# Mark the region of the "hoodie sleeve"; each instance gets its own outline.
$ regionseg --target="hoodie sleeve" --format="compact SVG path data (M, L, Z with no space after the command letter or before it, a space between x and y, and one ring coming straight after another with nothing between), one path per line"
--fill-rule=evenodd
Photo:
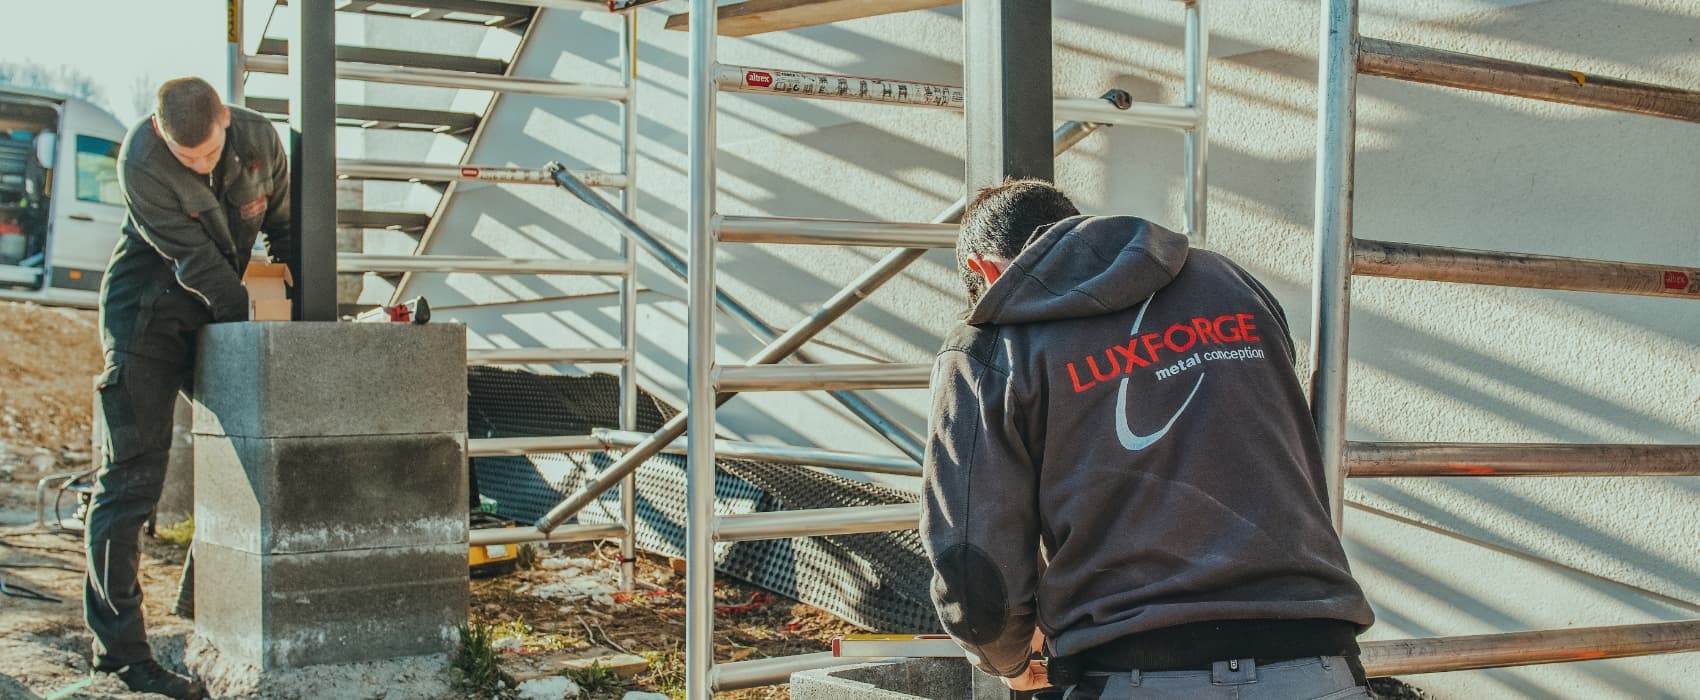
M935 361L932 386L934 404L925 460L924 508L921 527L924 545L934 570L930 593L944 627L977 667L989 674L1011 678L1026 671L1035 624L1036 588L1039 565L1039 520L1036 501L1037 474L1015 426L1008 373L990 360L998 332L968 327L967 343L949 343Z
M248 294L230 261L208 235L206 230L171 189L139 167L128 165L120 170L123 191L135 231L170 264L180 285L209 308L215 321L222 322L247 320L249 299ZM210 208L218 206L208 193Z

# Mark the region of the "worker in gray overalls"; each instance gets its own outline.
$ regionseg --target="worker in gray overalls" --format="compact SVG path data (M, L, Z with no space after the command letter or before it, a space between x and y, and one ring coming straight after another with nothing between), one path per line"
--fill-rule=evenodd
M245 321L249 316L249 298L241 280L259 232L266 233L267 252L278 262L290 256L289 172L286 154L272 123L256 112L224 105L212 86L196 77L165 82L158 93L155 113L131 129L120 151L119 177L129 214L101 284L100 319L105 365L98 382L100 419L105 427L104 454L86 524L87 568L84 616L93 635L93 668L117 674L130 689L178 698L206 698L201 684L158 665L147 640L138 575L140 530L156 508L164 484L173 427L173 407L179 393L191 391L197 332L209 323ZM192 617L193 566L186 566L178 611Z

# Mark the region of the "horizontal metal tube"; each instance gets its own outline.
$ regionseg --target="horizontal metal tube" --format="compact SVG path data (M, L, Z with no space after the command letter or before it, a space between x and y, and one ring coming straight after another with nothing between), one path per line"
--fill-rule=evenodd
M715 82L724 91L783 95L805 98L961 110L965 101L962 87L942 84L730 65L718 65L715 74Z
M884 532L915 529L919 527L920 505L913 503L724 515L716 518L715 539L723 542Z
M1376 677L1579 661L1693 651L1700 651L1700 620L1602 627L1560 629L1483 635L1360 642L1361 659L1369 676ZM926 656L954 658L962 655L962 649L947 639L923 642ZM849 656L839 658L864 660Z
M713 689L718 692L784 684L789 683L793 673L871 662L882 660L877 658L843 658L835 656L831 651L717 664L711 670Z
M1700 620L1615 626L1560 629L1513 633L1363 642L1361 659L1368 674L1373 677L1544 664L1684 652L1700 651Z
M953 224L881 222L775 217L723 216L719 225L719 240L723 242L816 245L883 246L914 248L953 248L956 244L960 227Z
M1700 476L1700 445L1524 444L1360 442L1347 442L1348 477L1451 476Z
M1127 108L1121 108L1101 98L1059 98L1054 99L1053 110L1054 118L1118 125L1167 128L1185 131L1195 129L1199 121L1199 110L1190 106L1137 102L1131 102Z
M605 364L624 363L628 353L622 348L500 348L496 349L468 349L467 361L469 365L518 364Z
M604 524L574 524L561 526L548 533L542 533L534 527L523 527L476 529L469 531L469 546L486 546L540 542L574 542L624 538L628 530L620 523Z
M533 454L542 454L606 449L606 445L601 440L589 435L570 435L564 436L523 437L507 438L481 438L469 439L467 452L469 457L522 456Z
M1573 105L1700 123L1700 92L1590 75L1585 73L1496 59L1365 37L1360 39L1358 66L1362 74Z
M722 365L716 371L716 389L727 392L900 389L927 388L932 367L926 364L878 363L874 364L800 365Z
M626 274L625 262L620 260L582 260L439 256L381 255L345 253L338 255L338 271L346 273L449 273L616 276Z
M723 91L778 95L812 99L934 108L961 111L965 103L963 88L954 85L721 64L717 69L716 82ZM1133 102L1122 93L1113 102L1097 97L1054 97L1053 111L1056 118L1119 125L1160 127L1186 130L1195 129L1199 121L1199 110L1190 106Z
M1354 242L1353 273L1357 275L1526 288L1682 298L1700 300L1700 268L1607 261L1494 251L1487 251L1359 239Z
M356 159L340 159L338 163L338 174L344 178L438 182L450 181L554 185L555 181L548 169L505 166L462 165ZM628 183L624 174L598 171L575 170L570 173L592 187L623 188Z
M444 88L478 90L539 95L554 97L622 101L627 97L624 85L603 85L574 83L551 80L450 70L340 61L335 64L338 79ZM252 72L279 74L288 74L288 60L286 56L256 55L247 57L247 68Z
M718 458L738 459L841 469L853 471L911 476L921 476L922 468L908 457L889 457L859 453L784 445L774 445L718 439L715 443L715 452ZM615 447L635 447L649 438L650 433L601 429L597 429L593 433L609 445ZM676 440L662 449L665 454L685 455L686 443L682 440Z

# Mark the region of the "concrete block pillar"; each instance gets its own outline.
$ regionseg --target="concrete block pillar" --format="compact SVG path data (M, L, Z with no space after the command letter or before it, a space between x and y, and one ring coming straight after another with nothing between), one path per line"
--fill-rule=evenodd
M451 651L468 605L465 329L458 325L432 325L279 322L211 325L201 336L195 394L196 646L190 665L218 687L267 695L265 678L295 669L422 657Z

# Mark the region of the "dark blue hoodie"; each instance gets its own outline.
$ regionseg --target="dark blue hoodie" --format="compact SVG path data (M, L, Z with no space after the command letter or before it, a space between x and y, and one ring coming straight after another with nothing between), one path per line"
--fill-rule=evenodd
M935 362L922 535L935 571L933 595L942 623L983 671L1008 677L1024 671L1035 624L1047 635L1053 655L1072 655L1138 633L1186 624L1224 620L1340 620L1366 627L1374 620L1330 523L1316 432L1294 369L1294 353L1284 314L1272 295L1253 277L1218 253L1189 249L1186 238L1134 217L1080 217L1043 229L947 340Z

